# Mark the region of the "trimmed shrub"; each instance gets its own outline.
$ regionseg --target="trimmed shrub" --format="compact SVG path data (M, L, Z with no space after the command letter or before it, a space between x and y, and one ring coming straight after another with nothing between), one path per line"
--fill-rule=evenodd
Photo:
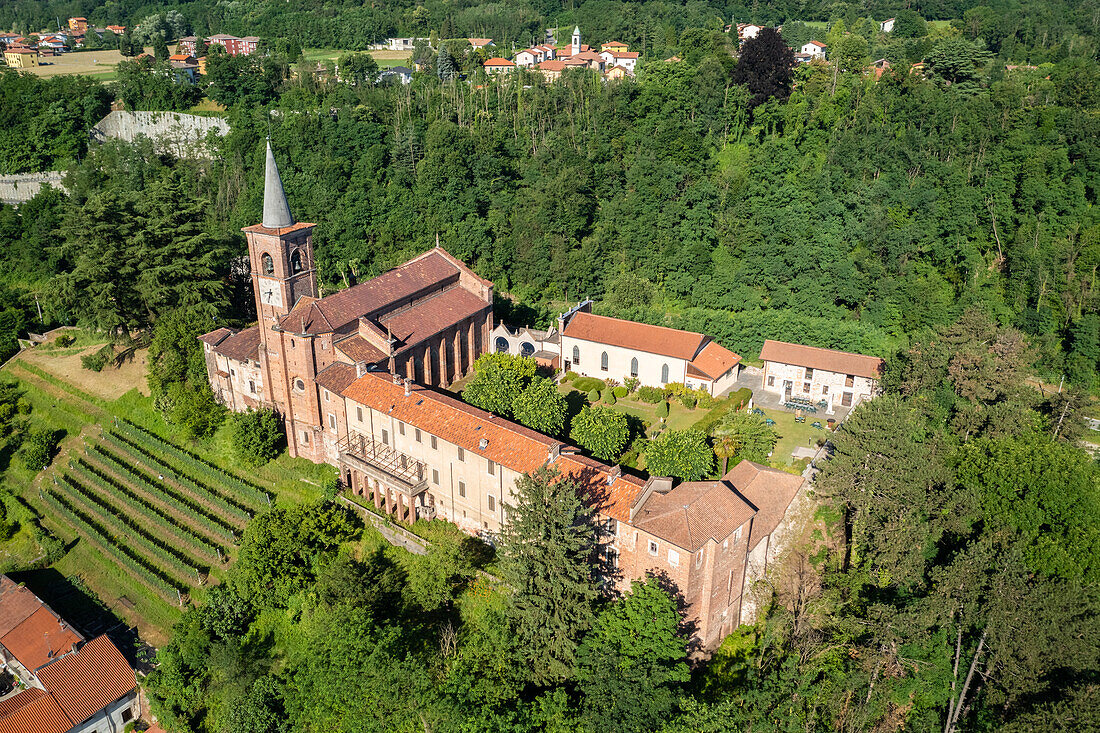
M665 399L665 390L648 386L644 386L639 388L637 392L638 396L643 402L651 403L655 404Z
M742 388L728 395L732 409L741 409L748 405L749 400L752 398L753 394L750 388Z
M698 395L697 404L698 407L708 410L713 408L718 402L714 397L704 391L700 390Z
M601 394L603 400L606 404L611 405L616 404L617 400L616 396L612 388L605 388Z
M667 418L669 414L669 404L667 401L663 401L658 405L657 412L657 416L660 418Z
M618 386L613 388L613 393L617 399L621 399L626 397L629 393L629 389L624 386Z
M597 389L593 389L587 393L587 398L590 403L595 403L599 401L600 397L600 393Z
M685 393L680 398L681 404L686 408L690 410L695 408L697 403L697 399L694 393Z
M640 384L640 380L635 377L628 377L624 379L623 383L629 393L635 392L638 388Z
M581 377L573 381L574 388L583 392L589 392L594 390L599 391L603 389L608 385L602 380L591 377Z
M563 379L563 381L570 382L576 379L579 375L575 372L570 370L565 372Z

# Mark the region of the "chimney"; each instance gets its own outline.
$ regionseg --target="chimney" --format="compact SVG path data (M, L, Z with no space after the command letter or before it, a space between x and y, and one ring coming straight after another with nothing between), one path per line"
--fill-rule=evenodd
M488 439L484 438L479 439L478 449L483 451L488 448L489 443Z
M398 374L394 373L392 375L392 384L397 385L401 384L401 378Z
M561 453L561 443L555 442L550 446L548 456L548 463L552 463L560 457Z
M363 377L367 372L367 365L365 361L360 361L355 364L356 372L356 377L359 378Z
M608 471L607 478L607 484L610 485L612 484L622 476L622 470L620 465L617 464Z
M411 393L411 380L407 378L404 381L404 394L407 398Z

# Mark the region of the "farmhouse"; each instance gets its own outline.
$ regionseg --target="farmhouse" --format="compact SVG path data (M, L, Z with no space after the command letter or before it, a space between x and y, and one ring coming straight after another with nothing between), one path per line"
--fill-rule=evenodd
M516 68L517 64L503 58L496 57L486 60L483 65L485 70L488 74L494 74L507 73L512 71Z
M827 403L830 412L837 406L849 408L876 394L884 363L881 358L785 342L766 340L759 356L764 363L763 389L788 401L793 397Z
M4 51L5 61L10 68L30 68L38 66L38 51L34 49L23 47L9 48Z
M802 46L800 52L803 54L808 55L811 59L818 58L824 58L825 52L826 44L818 41L810 41Z
M269 145L267 155L263 224L246 228L259 325L241 332L223 328L201 336L210 382L220 400L236 411L259 405L276 408L285 420L291 454L336 466L346 490L401 521L439 518L492 541L506 523L519 477L545 466L576 479L599 520L598 556L604 579L622 589L651 571L667 573L684 593L700 644L713 649L734 626L754 619L747 591L767 568L757 548L785 522L788 507L803 490L802 477L742 462L720 480L674 484L670 478L642 478L583 455L573 446L469 405L450 394L433 389L468 373L475 358L492 347L555 359L554 340L583 349L579 362L599 375L600 353L615 354L616 376L627 376L634 358L637 372L658 383L680 379L718 393L736 378L739 357L698 334L597 317L584 311L587 302L560 317L558 332L494 330L490 341L493 286L438 247L383 275L322 299L317 296L311 224L293 222Z
M0 663L17 678L21 691L0 700L0 731L7 733L97 733L104 731L121 731L126 724L139 716L136 676L123 656L105 635L88 642L31 592L4 575L0 579Z
M691 388L703 389L713 396L717 396L729 389L736 382L739 371L740 356L726 349L702 334L595 315L589 312L591 305L589 301L559 317L563 369L587 376L622 381L629 377L639 379L642 385L661 386L670 383L682 383Z

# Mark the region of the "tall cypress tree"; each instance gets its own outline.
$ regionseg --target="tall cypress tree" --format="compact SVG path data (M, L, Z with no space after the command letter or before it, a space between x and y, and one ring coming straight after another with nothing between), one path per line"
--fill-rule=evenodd
M501 549L505 579L515 589L509 611L518 652L529 671L529 679L536 684L545 685L572 677L575 669L575 655L579 639L591 625L593 617L592 602L598 593L590 560L594 539L589 509L582 504L580 487L572 477L562 477L555 468L542 467L516 481L516 505L509 508Z

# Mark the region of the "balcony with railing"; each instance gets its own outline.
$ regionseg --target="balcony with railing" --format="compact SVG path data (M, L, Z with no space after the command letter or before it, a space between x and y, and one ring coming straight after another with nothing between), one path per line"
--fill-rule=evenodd
M337 442L337 446L340 462L410 496L415 496L427 489L427 469L426 464L358 432L351 432Z

